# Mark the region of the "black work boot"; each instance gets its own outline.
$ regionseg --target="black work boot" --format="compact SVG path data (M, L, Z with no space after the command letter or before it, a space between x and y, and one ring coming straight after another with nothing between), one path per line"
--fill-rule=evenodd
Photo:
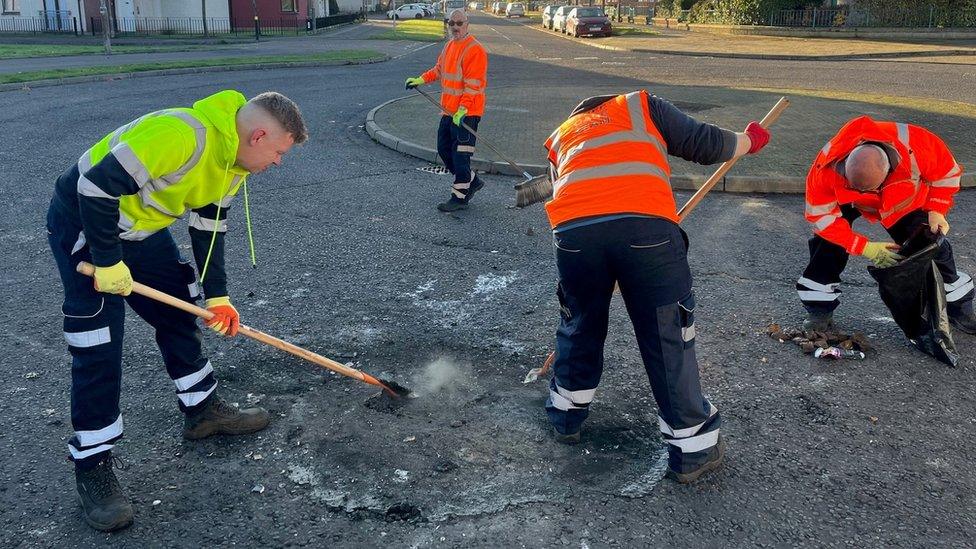
M460 210L467 209L468 203L466 199L462 199L453 194L448 200L437 205L437 209L442 212L452 212Z
M123 528L130 525L133 520L133 507L123 492L113 470L114 460L109 452L105 452L106 456L93 467L84 469L76 465L75 472L77 490L86 522L93 528L100 531L111 531ZM123 468L120 461L119 468Z
M976 334L976 315L973 310L973 301L969 300L963 303L947 303L947 312L951 326L959 330L968 334Z
M196 440L219 434L239 435L252 433L264 429L270 422L269 413L261 407L249 408L242 410L230 405L214 393L201 410L186 415L184 424L183 437L188 440Z
M477 175L473 175L473 178L470 184L470 186L466 195L466 199L469 203L476 192L483 188L484 183Z
M834 330L835 326L832 318L833 314L832 310L827 312L809 312L807 317L803 323L803 327L804 331L828 332Z
M719 468L722 464L724 459L725 446L721 435L719 435L718 442L713 448L712 454L709 460L697 468L683 473L680 473L670 468L666 474L667 478L674 480L682 484L688 484L697 480L704 475Z

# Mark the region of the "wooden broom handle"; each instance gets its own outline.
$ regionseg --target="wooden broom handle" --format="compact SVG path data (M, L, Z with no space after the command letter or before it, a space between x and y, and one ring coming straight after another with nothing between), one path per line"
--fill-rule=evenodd
M706 194L719 182L741 157L735 157L721 164L718 168L678 212L679 222L683 220L703 199ZM767 129L778 119L780 115L790 104L789 98L781 97L773 107L763 118L760 122L760 126Z
M362 372L308 350L282 340L256 329L240 324L239 333L253 339L272 346L289 353L346 376L372 384L382 385L374 378ZM207 320L211 319L215 315L208 310L137 282L133 282L132 292L166 304ZM80 273L89 276L94 276L94 266L86 262L80 262L76 270Z

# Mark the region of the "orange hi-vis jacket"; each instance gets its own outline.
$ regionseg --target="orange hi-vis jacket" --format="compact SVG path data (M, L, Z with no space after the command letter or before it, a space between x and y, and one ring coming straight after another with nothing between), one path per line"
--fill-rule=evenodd
M421 75L426 84L439 79L442 90L440 103L447 112L454 113L462 106L466 108L468 116L483 116L488 62L486 49L470 34L459 40L448 40L439 56L435 66Z
M875 121L866 115L848 121L820 152L807 175L805 216L819 236L842 247L850 253L858 255L862 253L869 238L853 231L849 222L841 217L840 205L851 204L871 223L880 221L885 228L890 228L909 212L921 209L946 214L952 206L955 193L959 190L962 170L945 144L939 137L922 127L901 123ZM878 190L863 193L851 188L846 179L837 169L838 162L843 161L854 148L865 143L880 143L897 150L898 160L891 163L893 169Z
M545 205L552 228L579 218L622 213L632 213L662 217L677 222L678 218L670 183L670 167L667 156L667 144L648 113L648 95L645 90L615 97L590 110L571 116L549 137L545 144L553 171L554 198Z

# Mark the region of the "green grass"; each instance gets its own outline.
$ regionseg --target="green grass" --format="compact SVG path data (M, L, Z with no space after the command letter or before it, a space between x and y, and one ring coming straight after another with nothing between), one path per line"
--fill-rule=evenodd
M622 27L614 26L612 30L612 36L652 36L659 35L660 33L649 28L633 27Z
M857 102L922 111L942 115L964 117L976 119L976 105L970 103L930 98L902 97L873 93L854 92L835 90L820 90L750 87L746 88L737 88L751 91L772 92L777 94L801 96L835 100Z
M25 72L6 74L0 74L0 83L15 83L82 76L115 74L170 69L226 66L297 62L327 62L358 61L383 57L381 53L370 50L339 50L334 52L300 55L278 55L207 59L167 62L146 63L88 67Z
M415 19L413 20L398 20L396 24L396 30L391 29L375 35L370 36L370 39L399 40L410 40L435 42L444 39L445 36L443 22L439 19Z
M10 59L39 57L104 54L104 47L99 45L32 45L10 44L0 44L0 59ZM204 48L209 46L141 46L113 45L112 49L113 53L146 53L172 51L186 51Z

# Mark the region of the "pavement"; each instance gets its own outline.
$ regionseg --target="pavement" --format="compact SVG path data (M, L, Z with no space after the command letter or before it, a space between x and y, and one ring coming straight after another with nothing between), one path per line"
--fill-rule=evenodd
M940 79L956 81L959 68L939 64L868 60L842 61L728 59L707 55L695 58L593 49L584 43L501 18L474 16L484 25L474 31L480 40L492 43L486 109L478 134L516 162L527 166L534 173L541 173L545 164L544 141L584 97L643 89L669 100L693 117L741 132L749 121L761 119L782 95L790 98L792 104L772 129L773 140L760 154L737 163L725 185L726 189L749 192L803 192L803 178L820 148L847 120L865 113L880 119L906 121L935 129L945 139L962 165L976 166L976 143L968 137L976 112L974 91L952 84L953 94L943 94L931 84ZM403 93L403 99L382 105L372 114L371 133L384 132L391 137L380 142L435 162L437 111L417 93ZM715 169L672 158L678 188L694 188ZM479 169L511 173L502 159L482 145L476 154ZM494 58L516 61L513 70L504 72L493 69ZM427 86L427 92L437 96L437 86ZM720 81L731 81L729 85L715 85ZM976 183L967 176L966 186ZM724 37L732 43L740 37Z
M0 251L9 266L0 273L0 365L6 380L0 387L0 547L371 546L432 547L968 547L976 528L976 475L972 474L976 371L976 339L960 334L961 367L953 370L911 349L892 321L860 259L851 259L837 316L842 328L862 330L880 351L862 362L820 362L764 335L769 322L795 327L803 317L792 286L806 259L807 230L801 196L710 195L686 222L696 294L697 350L705 391L722 412L728 459L720 471L687 488L664 480L656 411L624 306L614 298L603 378L579 447L554 444L544 413L545 381L523 386L521 378L551 350L558 313L552 245L541 206L514 209L513 178L491 175L468 211L441 215L433 206L448 196L449 178L428 173L428 164L375 144L362 129L370 109L402 93L403 78L433 64L437 48L427 48L386 63L359 66L275 69L95 82L0 93L7 106L0 114L7 138L0 152L0 190L12 215L0 216ZM282 166L254 177L249 185L259 268L250 268L241 205L230 210L227 253L230 292L246 324L412 388L419 396L396 408L374 399L375 390L251 341L204 336L224 396L240 405L259 404L272 411L272 425L259 435L186 442L179 437L181 418L150 329L134 315L127 317L122 398L126 435L115 451L129 465L118 475L135 505L135 525L114 535L95 533L81 519L65 454L69 427L69 362L61 333L61 292L42 226L54 179L87 147L116 126L159 107L186 104L227 86L251 95L273 87L300 103L311 130L310 141L287 155ZM569 61L542 62L529 56L540 47L565 55L505 32L520 48L476 21L475 30L492 50L492 84L497 93L535 77L538 89L614 85L728 86L743 78L771 88L783 80L839 87L837 64L747 66L709 60L659 61L621 77L612 65L573 73ZM976 195L963 192L950 219L959 269L976 271ZM859 86L890 93L895 83L922 89L929 75L921 64L917 78L854 64L863 74ZM963 73L927 93L973 94L973 76ZM185 255L190 253L184 225L177 221L172 230ZM858 225L875 237L877 226Z

